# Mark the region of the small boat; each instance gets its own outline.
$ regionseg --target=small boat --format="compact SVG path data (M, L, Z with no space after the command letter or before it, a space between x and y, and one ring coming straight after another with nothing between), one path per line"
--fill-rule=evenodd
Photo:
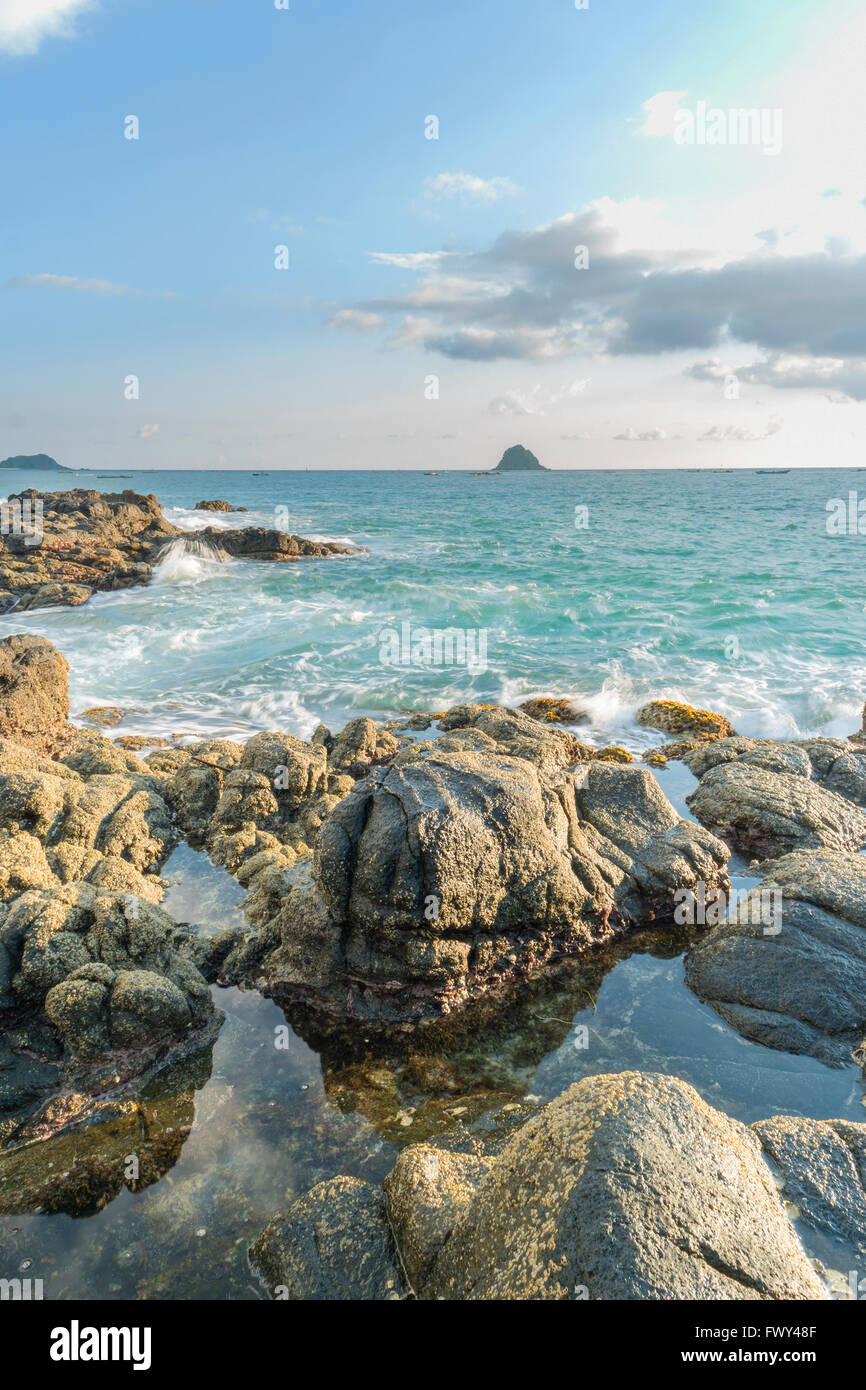
M261 477L262 476L269 476L268 472L254 471L251 476Z
M426 471L424 475L425 476L438 476L438 473L434 471Z
M761 469L755 470L756 474L767 475L786 474L790 472L790 469L785 468L783 469Z

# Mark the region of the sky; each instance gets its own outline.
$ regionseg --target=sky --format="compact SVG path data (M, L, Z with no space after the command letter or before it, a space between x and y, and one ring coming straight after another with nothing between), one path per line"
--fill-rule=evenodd
M0 232L0 456L45 452L73 468L489 468L516 442L554 468L866 466L866 13L861 0L725 0L711 6L680 0L438 0L435 6L398 0L0 0L0 97L5 205Z

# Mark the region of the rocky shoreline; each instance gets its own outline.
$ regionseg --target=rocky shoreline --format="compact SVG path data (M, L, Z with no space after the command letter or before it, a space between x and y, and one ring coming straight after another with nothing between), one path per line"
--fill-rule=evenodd
M0 537L0 614L50 606L79 606L96 592L113 591L147 584L169 545L176 543L217 559L231 557L281 563L358 553L350 548L330 542L316 542L281 530L255 527L228 530L209 527L194 533L184 532L166 519L155 496L126 492L111 494L82 489L44 494L31 489L8 498L9 514L26 519L23 525L6 529ZM219 499L198 504L201 509L215 511L236 510Z
M835 1067L866 1058L866 744L861 737L783 742L739 738L722 717L665 701L645 707L640 720L675 739L636 764L623 749L593 750L564 725L575 713L554 699L528 709L467 705L379 725L359 717L337 734L320 725L308 742L280 732L163 746L141 757L98 731L70 724L65 661L45 639L15 634L0 641L0 1210L97 1210L123 1187L153 1182L175 1162L192 1122L191 1100L222 1023L208 985L237 985L273 997L314 1044L346 1056L377 1038L438 1039L472 1027L477 1010L498 1010L564 961L590 959L639 928L674 930L676 903L727 894L732 851L753 858L755 911L710 915L686 959L687 986L745 1038ZM824 1298L830 1296L778 1192L779 1176L806 1224L866 1249L866 1125L772 1114L747 1129L709 1106L676 1077L630 1072L587 1077L542 1108L510 1106L513 1137L493 1152L481 1140L436 1138L406 1148L382 1186L345 1175L325 1180L270 1223L252 1247L252 1264L275 1298ZM245 891L243 924L200 939L163 909L165 862L184 840L228 871ZM128 1181L119 1162L156 1086L167 1084L183 1122L150 1126L144 1173ZM699 782L688 799L697 821L683 819L666 798L650 767L680 757ZM105 498L113 517L155 546L167 522L140 504ZM83 1141L106 1127L117 1135L115 1158ZM762 907L764 894L780 895L781 929L770 928ZM51 1176L38 1157L62 1154L62 1180Z

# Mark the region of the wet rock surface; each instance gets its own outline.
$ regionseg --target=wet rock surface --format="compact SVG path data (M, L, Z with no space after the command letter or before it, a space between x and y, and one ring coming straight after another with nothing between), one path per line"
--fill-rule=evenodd
M383 1188L387 1211L378 1218L379 1286L399 1265L416 1297L448 1300L679 1299L824 1299L828 1292L799 1244L755 1135L705 1104L691 1088L674 1078L626 1071L616 1076L595 1076L571 1087L522 1126L498 1156L455 1155L424 1145L404 1150ZM281 1232L280 1262L269 1276L300 1271L310 1238L309 1199L304 1199L274 1226ZM315 1191L315 1207L330 1204L329 1244L348 1253L353 1249L358 1218L343 1205L341 1190L327 1185ZM352 1282L349 1258L338 1270L335 1297L381 1297L369 1272L361 1290ZM291 1288L288 1297L315 1297L320 1284L315 1267ZM364 1192L364 1213L377 1220L373 1194Z
M479 995L540 968L555 957L580 952L671 907L675 889L685 883L724 881L727 855L723 845L700 828L679 818L648 771L592 762L552 781L525 759L485 752L431 751L373 772L336 806L321 829L314 867L315 886L287 895L276 922L282 944L262 959L258 975L277 996L297 991L329 1012L368 1023L386 1025L439 1016Z
M209 528L189 536L166 519L155 496L128 491L112 494L76 488L67 492L41 493L30 490L9 498L10 504L32 508L38 500L42 508L39 537L26 533L0 536L0 613L58 605L78 606L97 591L111 591L146 584L169 542L176 541L217 557L233 556L287 562L302 559L355 553L351 548L328 542L315 542L274 529L248 528L230 531Z
M795 852L766 865L763 879L737 911L738 920L726 920L693 948L686 960L686 983L745 1036L764 1045L812 1055L836 1064L848 1061L866 1031L866 859L859 855L822 850ZM761 897L776 892L781 904L780 931L767 922Z

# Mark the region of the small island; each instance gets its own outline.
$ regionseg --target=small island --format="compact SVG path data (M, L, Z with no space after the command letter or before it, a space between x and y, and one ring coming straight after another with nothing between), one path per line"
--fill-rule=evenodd
M550 471L542 465L534 454L523 446L515 445L506 450L494 472L535 471Z
M30 469L45 471L71 471L46 454L38 454L33 456L20 455L10 457L0 462L0 469L13 469L17 470Z

